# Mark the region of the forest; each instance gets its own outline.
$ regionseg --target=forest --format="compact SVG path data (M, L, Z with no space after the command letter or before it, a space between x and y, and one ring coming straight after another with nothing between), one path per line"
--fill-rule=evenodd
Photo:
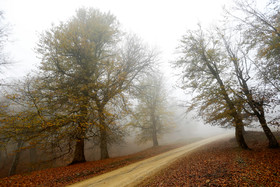
M262 129L267 139L269 148L279 148L279 144L273 132L279 128L280 60L280 6L278 1L271 0L262 11L251 1L236 0L233 7L224 10L224 16L221 21L208 27L198 23L196 29L188 29L178 44L178 57L169 63L178 76L178 86L191 99L180 104L170 96L165 82L168 78L161 68L160 52L150 46L134 33L125 32L120 25L120 21L112 13L93 8L79 8L67 21L51 26L40 34L38 42L34 45L37 56L40 60L38 67L23 78L9 82L1 79L0 116L0 168L6 171L5 176L16 175L19 164L23 164L31 171L52 167L63 166L86 162L86 155L96 155L101 160L110 158L110 148L120 146L128 136L133 135L138 144L152 143L153 148L159 146L159 140L176 127L176 108L181 107L187 114L194 113L202 119L205 124L234 129L236 142L241 149L250 149L245 138L245 128ZM0 31L0 73L13 68L13 62L4 51L9 39L8 25L4 24L4 14L1 10Z

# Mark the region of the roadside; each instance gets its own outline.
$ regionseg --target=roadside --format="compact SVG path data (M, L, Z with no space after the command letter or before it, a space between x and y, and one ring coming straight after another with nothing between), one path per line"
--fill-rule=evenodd
M126 186L136 186L140 183L146 178L156 173L165 168L175 161L181 157L191 153L201 147L214 141L231 137L234 135L232 134L223 134L217 136L205 139L173 150L164 153L144 160L124 167L90 179L81 182L73 185L73 187L96 186L101 187L105 187L109 186L112 187L117 186L115 187Z
M143 151L125 156L117 157L104 160L93 161L74 165L62 167L51 168L43 170L36 171L29 173L15 175L10 177L0 178L0 186L41 186L39 185L48 186L63 186L75 183L111 171L125 166L151 157L171 150L194 142L199 140L197 139L193 139L184 142L175 144L159 146L155 148L149 148Z
M280 149L268 149L264 133L260 132L247 132L245 136L248 143L252 150L242 150L238 148L236 143L233 138L229 140L215 142L203 147L187 156L180 159L165 169L164 169L155 175L148 178L138 186L217 186L280 186ZM280 132L275 133L279 141L280 138Z

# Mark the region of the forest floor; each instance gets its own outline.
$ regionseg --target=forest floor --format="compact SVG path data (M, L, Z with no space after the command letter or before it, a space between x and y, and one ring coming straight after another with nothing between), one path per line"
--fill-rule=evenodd
M62 167L51 168L43 170L31 172L32 173L18 174L10 177L0 178L0 186L34 186L65 186L71 184L91 178L122 167L151 157L168 151L196 141L195 139L186 142L168 145L160 146L153 148L153 147L137 153L125 156L96 161L94 161L78 164Z
M214 142L203 147L187 156L183 157L172 164L155 175L148 178L138 186L280 186L280 148L272 149L267 148L268 144L264 135L264 133L258 132L247 132L245 136L248 144L251 150L242 150L238 148L234 138L227 141L220 141ZM280 140L280 132L275 133L278 140Z
M155 175L148 178L139 185L142 186L280 186L280 148L276 149L267 149L267 142L263 133L257 132L247 132L245 136L251 150L242 150L238 148L234 138L226 141L216 141L200 148L192 153L182 157ZM120 157L112 158L100 161L95 161L63 167L52 168L34 172L7 177L0 179L0 186L64 186L78 182L116 169L159 154L181 146L184 144L176 144L147 149L138 153ZM276 133L276 137L280 140L280 133Z

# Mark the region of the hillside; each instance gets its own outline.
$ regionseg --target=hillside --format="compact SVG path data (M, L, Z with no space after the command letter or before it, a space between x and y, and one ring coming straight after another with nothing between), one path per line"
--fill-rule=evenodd
M142 184L142 186L234 186L238 185L245 186L280 186L280 149L268 149L266 140L264 134L260 132L247 132L245 136L251 150L242 150L238 148L234 139L222 142L215 142L206 147L206 146L188 156L177 161L173 164L156 175L145 180ZM279 142L280 133L276 133Z

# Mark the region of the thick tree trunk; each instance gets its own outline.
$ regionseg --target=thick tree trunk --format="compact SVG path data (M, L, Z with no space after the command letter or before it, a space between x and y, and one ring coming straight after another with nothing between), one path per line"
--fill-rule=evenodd
M101 127L100 130L100 151L101 155L100 157L101 159L105 159L109 158L109 156L107 144L107 133L105 128L103 127Z
M99 118L99 122L100 128L99 126L100 132L100 160L109 158L108 147L108 142L107 138L108 138L107 130L107 126L105 122L105 117L103 111L103 107L101 106L99 106L98 114Z
M78 130L76 136L76 142L74 154L74 157L70 165L80 163L86 162L84 151L84 142L86 133L84 129L84 128L88 128L84 126L88 121L88 110L89 102L87 98L88 94L87 90L84 90L82 91L85 98L86 99L82 100L80 109L81 113L81 115L78 122ZM87 83L84 83L84 85L87 85Z
M236 124L235 129L235 134L236 140L240 148L245 149L249 149L249 148L246 143L243 135L242 125L238 124Z
M11 176L15 174L16 174L16 170L18 165L21 153L21 149L24 143L23 141L19 140L17 143L17 148L16 153L13 160L12 165L11 167L8 175Z
M71 163L70 164L70 165L79 163L86 162L85 156L84 153L84 139L82 138L78 139L77 138L76 142L74 154L74 157Z
M242 132L244 136L246 133L244 125L242 125Z

